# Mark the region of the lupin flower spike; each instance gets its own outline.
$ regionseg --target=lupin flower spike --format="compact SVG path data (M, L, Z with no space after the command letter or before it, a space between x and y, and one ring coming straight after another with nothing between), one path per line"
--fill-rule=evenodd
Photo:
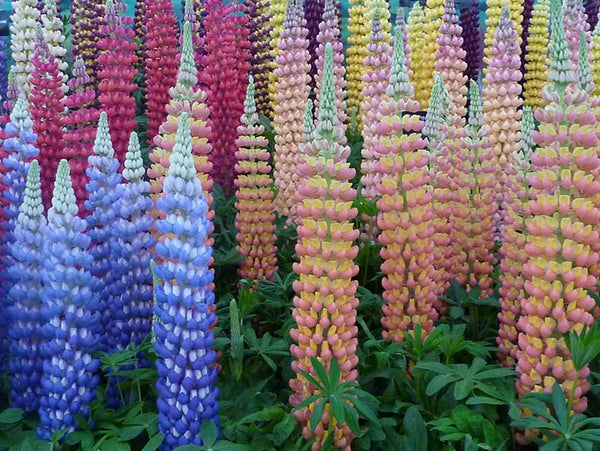
M429 184L430 176L428 167L429 157L425 149L427 142L419 136L424 124L417 114L420 108L419 103L411 99L414 89L409 81L405 64L403 40L400 28L396 27L392 63L386 98L379 107L382 117L378 126L381 137L377 145L381 156L376 169L383 176L377 187L379 198L377 205L381 213L377 219L377 226L380 231L378 240L383 246L380 252L383 262L381 269L383 273L384 301L382 323L384 327L383 337L397 342L403 342L407 333L413 333L416 326L420 324L425 336L433 330L433 323L438 316L434 306L436 297L434 263L432 192Z
M525 280L522 269L527 262L528 257L525 248L527 231L526 226L529 208L530 188L527 181L531 171L531 155L534 144L533 135L535 128L533 113L531 107L525 106L523 110L522 123L522 133L519 151L510 157L506 179L507 187L504 207L502 213L504 225L502 232L502 244L499 251L501 257L500 266L501 271L500 278L501 284L499 288L501 310L498 316L500 325L496 341L500 350L497 357L502 366L514 367L516 363L518 350L517 341L518 334L517 325L521 310L521 305L528 295L525 289Z
M197 174L202 184L209 208L208 219L212 219L213 212L210 208L212 204L212 189L213 183L210 174L212 167L209 157L212 147L209 141L211 130L208 124L209 110L206 104L207 94L197 86L198 80L196 67L194 60L193 43L190 23L186 22L183 27L182 46L177 84L169 90L171 101L166 107L167 117L161 126L158 134L154 139L155 147L149 156L152 164L148 171L151 185L150 189L151 197L154 202L163 194L163 182L168 172L170 155L175 144L175 139L182 113L187 111L192 135L192 150L194 157ZM154 209L153 214L155 218L159 217L158 209ZM211 240L207 245L213 245Z
M573 70L576 71L578 66L580 50L580 37L582 32L584 32L586 45L590 42L591 35L589 23L587 21L587 16L584 9L583 0L564 0L564 24L567 42L569 50Z
M146 95L148 123L147 135L149 144L151 144L166 116L165 106L169 103L169 89L175 85L177 74L177 21L174 13L172 1L164 0L153 1L147 0L146 20L145 54L143 70L146 76Z
M590 63L592 67L592 73L594 81L595 87L593 94L594 97L600 97L600 27L596 26L592 34L591 40Z
M250 36L249 34L251 60L250 58L251 69L251 73L255 81L255 85L256 93L255 97L258 113L266 116L272 119L272 108L269 90L269 77L273 62L271 55L271 35L272 26L270 22L271 17L269 0L254 0L248 4Z
M112 301L111 288L114 282L114 275L112 269L112 260L111 242L114 237L114 225L117 219L115 206L119 198L118 186L121 182L123 176L118 172L119 162L114 153L106 112L101 112L93 152L88 159L88 167L86 171L89 181L86 186L88 193L88 200L84 203L89 213L86 219L92 246L89 251L94 260L89 268L92 275L98 278L99 284L97 294L104 307L102 311L102 324L110 323L110 305ZM107 338L105 334L103 341L103 350L110 352L109 348L104 348Z
M467 65L465 61L466 53L462 47L462 28L458 23L458 17L455 10L454 0L445 0L444 13L439 30L439 35L437 39L437 48L435 56L435 69L442 77L449 94L453 107L452 113L461 120L454 126L464 126L466 111L467 93L468 89L466 83L468 78L464 74L467 69Z
M153 224L153 218L147 214L153 207L153 203L148 194L150 184L144 180L144 167L138 138L134 131L131 135L123 171L123 182L118 186L119 196L115 207L117 219L114 224L114 239L110 242L112 259L111 266L112 278L114 282L111 302L108 307L110 311L110 319L106 329L108 348L114 350L126 349L129 343L140 344L151 328L152 304L153 296L150 266L155 240L150 231Z
M579 53L577 71L577 79L579 88L591 97L595 88L594 81L591 73L591 69L589 59L588 46L585 37L585 33L581 30Z
M271 61L269 75L269 97L271 104L271 109L274 109L277 102L275 99L276 87L275 85L277 78L275 71L278 66L277 63L277 56L282 52L279 48L279 43L283 31L288 1L286 0L270 0L269 5L269 12L270 16L269 23L271 28L269 33L270 39L270 57Z
M269 163L268 141L264 136L265 127L259 122L254 96L255 92L253 79L250 75L245 104L245 111L238 129L239 137L237 141L238 149L236 156L238 162L235 167L237 175L235 182L237 202L235 204L237 211L235 224L238 231L236 237L238 244L237 249L239 253L245 257L238 269L238 274L243 278L253 280L265 279L272 280L277 269L275 224L271 171Z
M357 209L351 206L356 194L350 183L355 171L351 169L347 160L351 149L339 144L339 127L335 110L335 92L333 72L333 51L329 43L325 50L324 73L322 83L321 103L314 140L303 146L302 162L297 169L300 178L298 215L300 222L298 229L299 240L295 248L300 261L292 266L300 279L292 284L295 292L293 316L298 325L289 332L295 343L289 348L293 357L292 368L298 376L289 383L294 392L290 398L290 403L295 406L315 393L315 389L298 370L303 370L318 378L309 357L316 357L328 370L333 359L338 360L341 381L356 381L358 374L356 368L358 361L356 354L357 340L356 311L358 300L355 295L358 284L353 278L359 271L353 260L358 252L358 246L353 244L358 237L358 231L353 228L352 220L357 216ZM309 423L314 406L310 406L297 411L293 414L303 427L304 438L316 438L311 450L316 451L321 448L329 433L333 434L332 445L350 451L353 435L347 424L328 424L333 418L330 405L325 405L325 413L314 430Z
M10 246L10 253L12 257L12 266L8 269L12 283L9 292L9 297L14 303L8 308L8 335L10 342L9 374L12 406L28 412L36 412L39 406L40 384L43 369L40 346L43 338L40 333L43 323L41 315L41 305L43 289L41 275L44 264L43 247L46 223L41 197L40 168L35 159L31 164L27 178L24 199L20 207L14 231L14 241Z
M313 139L315 128L314 116L313 109L313 102L310 98L307 102L304 116L303 129L303 135L305 142L309 142Z
M275 207L280 215L293 218L296 214L298 177L296 172L300 150L300 145L304 142L303 135L303 117L310 92L309 83L309 61L307 33L300 11L294 0L289 0L286 18L279 45L281 52L277 57L277 74L273 127L275 134L274 173L274 183L278 193L275 199Z
M98 43L102 36L99 32L104 21L105 11L105 2L100 0L73 0L70 11L72 13L70 18L73 50L73 59L75 60L79 58L83 60L89 78L86 79L85 90L98 90L98 80L97 76L99 71L98 62L97 62L99 51Z
M598 21L598 15L600 8L600 4L595 0L586 0L584 5L588 23L589 23L591 32L595 31Z
M484 77L487 76L487 72L490 67L490 59L494 53L492 49L497 31L500 25L500 20L507 7L509 11L508 17L512 22L516 35L515 40L518 48L517 55L520 55L520 48L522 41L522 24L523 0L487 0L486 21L485 19L486 28L484 44L484 48L485 52L484 61L487 65L484 68Z
M408 78L412 79L413 77L411 51L411 47L410 47L408 30L404 13L404 7L399 7L397 11L395 26L400 27L400 32L402 36L404 47L404 52L405 62ZM392 40L392 46L393 44L393 38Z
M86 222L77 216L77 205L70 179L69 165L65 159L60 161L57 172L51 208L48 213L43 260L42 280L44 285L42 314L44 341L42 348L44 371L41 383L40 416L40 425L37 431L39 437L48 441L59 431L71 432L77 428L76 415L89 420L90 405L96 398L96 389L99 382L98 372L100 361L91 357L100 343L100 302L97 296L97 279L88 271L94 257L87 251L91 240L85 233Z
M40 31L36 45L36 49L32 60L34 71L30 78L31 87L30 100L30 106L33 123L33 130L38 135L37 145L39 151L39 160L41 167L43 189L42 193L45 210L50 207L54 178L60 159L64 157L64 149L65 145L64 136L61 120L64 109L63 77L59 69L59 65Z
M522 38L520 46L521 48L520 54L521 58L521 71L524 76L526 72L525 65L526 50L530 33L530 28L534 4L536 0L522 0L522 18L521 22L522 28Z
M534 5L529 29L529 33L525 55L525 61L524 84L523 84L525 104L533 109L542 108L545 104L541 95L542 87L547 83L549 70L550 61L548 57L548 51L550 31L549 20L549 0L538 0Z
M344 63L344 48L341 38L341 28L340 21L335 0L325 0L323 15L321 23L319 25L320 31L317 37L318 45L316 49L317 57L316 89L315 110L318 117L321 86L321 81L323 73L325 50L327 43L331 43L333 50L335 87L336 91L336 107L339 124L345 130L341 144L345 144L345 138L346 122L348 118L346 112L346 79L345 81L346 69Z
M68 108L68 112L62 117L62 121L65 145L64 156L69 159L70 163L72 182L77 200L80 217L84 218L88 215L84 203L88 196L85 186L89 180L85 172L88 164L88 157L92 153L100 111L93 105L97 102L95 90L86 88L89 84L89 76L86 72L83 60L78 58L73 65L72 78L67 82L70 90L69 94L65 99L65 104Z
M37 4L36 0L12 0L12 7L13 13L11 16L10 33L11 51L14 62L13 70L15 75L15 81L18 88L19 94L28 98L31 88L29 78L33 71L34 67L31 61L33 56L35 46L34 41L40 27L39 23L40 13L36 6Z
M311 78L311 90L315 90L315 83L317 71L317 56L316 49L318 44L317 36L319 32L319 24L321 23L324 10L324 0L303 0L303 8L304 18L306 22L306 26L308 31L308 37L309 45L308 49L311 56L310 61L311 68L309 73Z
M0 111L5 114L10 112L4 108L4 104L7 100L8 76L9 69L7 48L8 46L7 37L2 37L4 38L0 38L0 107L1 105Z
M412 66L413 76L411 79L415 87L415 99L421 105L427 105L431 91L428 87L427 76L427 62L425 61L427 57L422 51L414 51L412 55ZM419 2L415 2L409 14L407 26L409 38L409 44L411 49L422 49L424 40L425 28L425 16L423 8Z
M477 80L480 70L483 65L483 38L479 23L479 0L471 0L470 5L462 9L460 13L460 20L462 28L463 48L465 51L465 61L468 67L464 74L470 79Z
M97 44L100 51L98 58L99 100L101 108L107 115L111 133L115 154L121 165L123 165L130 135L137 125L136 117L136 102L133 94L138 87L134 80L138 73L136 66L137 60L135 39L135 32L127 26L131 23L131 17L124 17L119 2L113 4L113 0L107 0L105 17L102 29L103 37Z
M597 284L598 270L600 210L597 206L600 184L593 174L598 174L599 164L596 148L600 129L587 94L577 86L566 43L560 0L551 0L552 21L551 50L552 68L550 76L552 83L543 89L543 96L549 104L544 110L538 110L535 115L541 126L533 137L538 149L531 157L532 172L527 181L531 187L530 216L526 221L527 239L525 250L529 258L523 269L529 296L521 303L521 315L516 326L520 332L518 337L517 370L520 375L515 385L520 396L533 391L551 392L557 382L570 399L573 411L578 413L587 410L587 400L585 396L590 386L588 380L589 366L577 371L563 337L571 331L579 332L594 321L593 311L597 305L587 292Z
M200 74L200 81L207 86L207 105L210 112L210 118L212 151L209 155L212 166L211 175L214 181L219 184L227 195L232 192L235 173L237 128L239 124L239 119L244 111L244 102L250 65L248 17L244 14L246 10L244 3L228 2L221 0L207 0L205 4L207 14L205 22L206 30L206 56L203 70Z
M67 52L64 46L65 37L63 31L63 26L62 17L58 11L56 0L45 0L43 4L43 12L41 16L42 29L44 40L48 45L50 54L55 58L58 64L58 70L62 78L62 90L65 95L68 89L67 84L68 77L66 73L68 69L68 65L64 58Z
M425 15L422 27L423 32L422 37L423 39L421 45L423 55L422 64L422 71L420 75L426 77L421 81L422 85L416 90L423 94L423 99L417 98L423 110L428 109L429 94L432 88L434 80L435 68L435 57L438 46L437 42L440 27L443 21L444 7L445 0L427 0L424 12Z
M214 386L217 377L216 352L211 348L214 338L210 327L216 319L212 308L215 300L212 288L213 272L208 268L213 249L205 245L212 226L206 216L208 208L194 165L189 119L184 111L179 122L175 145L170 158L169 172L164 183L165 196L156 201L165 218L158 221L156 226L160 234L166 237L156 245L156 253L164 263L156 265L155 272L161 282L154 288L156 296L154 330L156 337L154 347L158 355L156 366L158 373L157 387L159 394L157 402L159 431L165 435L163 446L165 450L171 450L181 445L201 444L200 427L204 420L212 421L218 425L218 389Z

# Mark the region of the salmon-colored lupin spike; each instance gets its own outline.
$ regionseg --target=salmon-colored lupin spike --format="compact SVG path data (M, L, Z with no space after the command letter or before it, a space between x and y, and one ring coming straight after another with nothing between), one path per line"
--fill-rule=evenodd
M275 134L274 171L275 188L279 191L275 200L275 207L279 214L291 218L295 217L297 202L298 177L297 170L300 145L304 143L303 134L303 118L310 91L309 82L309 59L307 34L301 8L296 0L289 0L284 26L279 43L280 53L277 57L276 86L273 127Z
M438 314L434 306L437 299L434 260L432 193L426 148L427 142L419 135L425 123L415 114L419 109L419 103L411 99L414 89L408 78L403 50L402 34L400 28L396 26L393 58L386 98L379 107L381 118L378 125L380 136L376 149L381 156L376 168L383 177L377 187L379 198L377 205L380 211L377 224L380 232L378 239L381 245L384 298L382 323L384 327L383 337L397 342L403 342L407 333L413 333L416 326L421 325L424 338L431 332Z
M514 367L517 359L517 330L516 325L520 314L521 304L526 295L525 291L523 269L528 257L525 251L526 235L525 222L528 216L529 185L527 181L531 168L531 154L534 146L533 135L535 127L532 109L526 105L523 109L522 124L522 139L519 151L511 156L507 167L506 182L507 186L504 207L502 212L504 227L502 231L502 244L499 251L500 255L500 279L501 285L499 289L501 310L498 317L500 323L497 340L499 350L498 359L503 366Z
M454 0L445 0L444 12L439 30L439 34L437 40L437 48L435 56L435 70L441 75L451 100L453 107L452 113L460 120L456 126L464 125L466 114L467 93L468 89L466 84L467 80L465 73L467 69L467 65L465 61L466 52L462 47L463 42L462 33L462 28L458 23L458 18L455 8Z
M277 269L275 225L275 218L273 201L274 195L272 188L271 168L269 161L268 141L263 135L265 130L264 126L260 123L254 98L255 89L253 79L251 75L247 90L244 114L241 118L241 124L238 129L239 137L236 142L239 148L236 154L238 162L235 167L237 175L235 182L237 202L235 206L238 211L235 222L238 232L236 238L238 243L237 251L246 258L240 263L238 270L240 277L253 280L265 279L272 280Z
M337 360L341 371L341 380L356 381L358 376L356 368L358 361L356 350L358 345L356 320L358 301L355 295L359 283L353 279L360 269L352 262L358 252L358 246L354 244L359 232L352 227L358 210L351 205L356 193L350 182L355 173L347 161L351 149L339 144L341 130L336 117L332 46L328 44L326 48L320 110L313 141L304 145L298 172L300 178L298 214L299 218L297 252L300 261L294 264L294 271L300 276L293 286L295 292L293 316L297 325L289 332L294 342L289 351L295 359L291 366L298 376L289 382L293 392L289 401L294 406L316 393L314 388L298 370L303 370L317 377L310 360L311 355L316 357L328 371L333 358ZM329 433L333 433L333 446L350 451L353 436L347 424L332 423L331 406L325 405L325 412L314 431L308 423L314 408L313 404L293 413L303 427L303 436L307 439L314 438L313 451L320 450Z
M528 258L523 270L527 295L521 304L521 315L518 321L517 381L516 388L520 395L538 391L551 392L554 383L560 384L566 396L571 399L573 412L586 411L589 367L577 372L562 335L592 325L595 303L588 293L597 283L597 278L590 269L597 263L600 247L600 182L598 178L599 162L597 151L599 126L594 114L590 114L591 103L586 92L580 89L569 56L560 0L551 0L551 58L550 85L544 88L543 95L548 104L543 110L536 111L536 118L539 122L539 132L534 132L534 140L538 146L531 158L532 173L528 180L531 187L530 215L526 222L527 237L525 248Z

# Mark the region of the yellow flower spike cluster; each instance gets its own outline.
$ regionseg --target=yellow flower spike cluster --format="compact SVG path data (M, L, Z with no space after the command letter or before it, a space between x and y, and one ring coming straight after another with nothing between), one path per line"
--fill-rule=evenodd
M524 94L524 101L525 105L530 107L534 110L545 107L545 103L541 95L542 87L548 82L549 66L548 50L549 40L549 0L538 0L534 5L530 24L525 57ZM599 49L599 59L600 57L600 47Z
M364 61L368 53L367 46L370 41L370 25L367 20L365 0L350 0L348 32L349 32L346 62L348 99L347 104L348 111L356 110L357 128L361 129L360 116L360 109L363 99L363 89L364 85L363 78L368 69L364 66Z
M554 385L559 383L569 401L569 407L576 413L584 412L587 407L586 393L589 389L589 367L577 369L563 338L565 334L579 331L593 323L595 303L589 293L597 285L597 278L589 270L598 262L600 247L600 181L597 175L600 168L597 151L600 128L587 93L580 88L569 57L563 22L560 0L552 0L551 5L551 60L550 85L542 91L549 105L535 113L540 125L534 140L538 146L531 158L532 174L527 178L531 187L530 216L526 221L528 262L523 267L528 295L521 304L521 315L517 323L518 335L517 370L520 374L516 383L517 392L522 395L532 392L551 392Z
M425 13L419 2L416 2L410 12L408 17L407 26L411 51L412 67L413 75L411 79L415 90L413 99L421 105L427 105L431 90L426 82L427 56L424 52L420 51L423 47L425 27Z
M284 26L285 15L286 15L287 0L270 0L269 7L271 29L270 34L271 60L270 64L268 92L271 99L271 108L274 108L276 102L274 96L276 91L275 87L276 79L275 70L277 67L276 58L280 53L278 46Z
M335 92L333 72L333 52L331 44L326 45L319 114L312 141L304 145L298 172L300 178L298 214L299 218L297 252L300 261L292 266L299 278L292 286L295 292L293 316L297 325L289 333L295 343L289 348L293 358L292 368L298 375L289 382L294 393L290 397L290 403L295 406L316 393L316 389L299 370L303 370L319 380L311 361L311 357L318 359L328 371L334 358L339 365L341 381L356 381L358 376L356 350L358 345L356 319L359 301L356 297L358 282L353 279L360 269L353 262L358 253L358 247L354 243L359 233L353 226L353 221L359 211L351 205L357 194L351 183L355 173L347 161L350 151L349 146L340 144L340 134L344 132L338 123L335 106ZM324 406L324 414L319 416L317 426L313 429L309 423L316 406L312 404L293 413L303 427L304 439L314 438L313 451L321 450L330 433L334 434L330 443L337 449L350 451L353 435L348 425L334 422L329 403Z
M238 242L237 251L245 257L238 269L238 274L243 278L255 280L263 279L272 280L277 269L276 247L274 244L276 239L274 222L275 218L273 201L274 195L272 188L271 169L269 162L268 140L264 136L265 127L260 123L254 98L255 94L254 79L250 76L245 103L245 111L241 119L241 124L238 128L239 137L236 142L238 149L236 155L238 162L235 167L237 175L235 182L237 201L235 205L237 211L235 223L238 232L236 236Z
M429 97L428 96L432 89L434 80L436 54L438 47L438 42L439 30L443 21L444 7L445 0L427 0L425 11L425 18L423 26L423 38L421 50L424 57L422 62L423 66L422 72L419 76L423 77L422 82L419 87L419 91L424 91L426 94L424 99L417 99L424 111L428 108Z

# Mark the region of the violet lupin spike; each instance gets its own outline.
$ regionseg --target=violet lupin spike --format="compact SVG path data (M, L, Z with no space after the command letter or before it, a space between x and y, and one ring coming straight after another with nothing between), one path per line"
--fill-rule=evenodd
M310 68L311 84L311 89L315 89L315 79L317 72L317 56L316 49L318 45L317 36L319 32L319 25L322 19L324 8L324 0L304 0L303 4L304 16L308 33L309 46L308 51L311 56L310 60L311 70Z
M248 9L250 34L249 38L251 59L250 58L251 69L251 73L255 81L255 88L256 92L255 97L257 111L271 119L273 114L269 89L269 69L273 63L273 59L270 50L270 35L272 28L270 23L269 0L254 0L248 4Z
M478 0L472 0L469 6L461 9L460 17L460 21L462 29L463 45L465 52L465 61L467 64L467 69L464 74L470 79L477 80L483 63L483 38L479 23L479 4Z

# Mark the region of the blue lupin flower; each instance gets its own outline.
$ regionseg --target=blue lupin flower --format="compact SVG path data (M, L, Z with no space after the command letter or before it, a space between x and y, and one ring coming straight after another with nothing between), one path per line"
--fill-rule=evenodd
M161 282L155 289L156 298L154 331L156 338L154 346L159 357L156 362L159 377L157 383L158 392L159 430L166 435L162 449L169 450L181 445L202 443L199 434L202 421L209 420L218 423L218 389L214 386L217 376L215 365L216 353L211 347L215 336L209 327L215 322L215 315L210 308L214 303L214 293L209 286L213 281L213 273L208 266L213 250L205 244L211 225L206 217L207 205L200 181L197 177L192 154L192 145L187 113L182 113L170 162L169 171L163 186L164 196L157 201L157 208L167 215L165 219L157 221L157 229L161 237L155 248L161 264L156 266L155 271Z
M100 117L92 154L88 158L89 167L85 170L90 181L85 185L89 198L85 202L85 207L91 213L87 216L88 234L91 239L90 252L93 257L93 262L89 272L99 280L99 294L102 305L102 325L110 324L110 300L109 287L113 285L111 246L114 232L113 228L117 218L115 207L119 197L118 187L122 179L121 175L118 171L119 161L115 157L108 126L107 115L103 112ZM104 334L102 349L110 352L113 350L106 347L107 334Z
M110 320L106 327L108 349L124 349L131 343L138 345L150 331L151 325L153 292L150 265L155 239L150 232L154 219L145 213L153 209L154 205L148 194L150 185L144 178L145 172L137 134L131 133L123 174L126 182L119 184L119 199L115 206L118 219L113 226L114 238L111 242L113 284L109 290L111 300L108 306L110 310Z
M41 394L39 411L41 423L37 431L41 439L50 439L56 431L73 431L76 426L75 416L89 417L90 404L95 398L99 379L98 372L100 361L92 358L92 353L97 350L100 338L100 303L97 293L97 279L88 271L94 259L89 252L90 238L86 233L86 221L77 216L78 209L70 175L70 170L66 160L61 160L56 177L51 208L48 213L48 221L44 250L42 315L45 325L43 333L45 338L42 348L44 374L41 383Z
M42 325L41 312L41 302L43 289L41 273L43 266L43 247L46 224L41 196L40 169L38 163L35 159L30 166L24 197L14 231L14 241L9 248L13 266L7 269L14 284L10 287L9 295L13 302L8 311L8 335L10 342L9 377L11 385L11 394L12 406L28 412L37 411L39 404L40 381L42 374L42 361L40 351L41 338L40 329Z
M6 170L3 177L4 189L0 201L2 206L4 219L2 223L3 236L0 275L0 297L3 301L0 305L0 369L6 360L5 351L9 347L6 334L6 318L12 301L7 290L13 284L7 270L12 264L12 258L10 254L10 247L14 240L13 233L19 213L19 209L24 197L26 180L29 169L30 161L38 155L39 151L34 145L38 137L33 131L33 123L29 113L27 101L19 97L10 115L10 121L5 128L6 139L2 143L6 156L1 160Z

